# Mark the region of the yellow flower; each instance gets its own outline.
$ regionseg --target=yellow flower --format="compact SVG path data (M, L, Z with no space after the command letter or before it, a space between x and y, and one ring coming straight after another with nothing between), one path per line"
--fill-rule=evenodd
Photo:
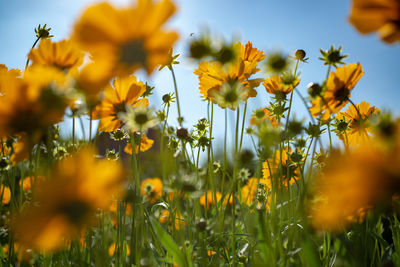
M336 72L331 72L328 78L326 85L326 89L322 97L318 97L311 101L312 105L310 111L314 117L321 115L321 120L327 121L332 113L337 114L349 101L351 95L350 93L364 73L361 65L359 63L342 66L336 69Z
M248 180L247 184L242 187L241 190L241 198L242 202L249 206L253 203L257 195L259 184L261 184L265 187L265 191L267 191L271 190L271 183L269 179L261 178L262 179L255 178L253 177Z
M400 157L397 149L392 147L392 150L388 151L379 147L375 147L370 144L362 145L351 152L344 155L337 153L332 155L328 160L325 168L321 175L319 175L314 183L314 197L311 202L310 211L312 223L315 228L335 232L343 231L346 226L355 221L354 218L362 218L362 211L371 207L378 205L388 204L392 200L392 196L400 190L399 184L400 174Z
M104 209L108 208L113 198L118 196L122 190L122 183L124 172L120 163L113 161L101 160L97 160L93 149L89 148L85 148L73 156L62 159L52 170L49 178L39 183L36 191L33 196L33 205L27 208L22 214L14 217L13 224L17 239L24 245L45 251L53 251L65 244L64 240L73 237L79 237L86 225L96 221L95 216L97 209Z
M141 138L140 151L140 152L144 152L148 150L153 146L154 142L154 140L147 138L146 134L144 133L143 133ZM132 153L132 145L129 143L125 146L124 151L124 152L131 155ZM135 145L135 154L138 154L139 150L139 145Z
M207 191L207 201L206 198L206 194L203 194L200 198L200 205L207 208L208 209L213 205L214 205L221 201L222 195L220 192L215 192L215 196L214 193L211 191ZM224 199L224 200L222 204L223 206L227 206L228 203L231 204L233 203L233 196L231 195L227 195Z
M11 193L10 188L2 185L0 187L0 193L2 198L1 201L3 205L6 205L10 203L11 197Z
M278 176L282 175L282 181L279 181L286 187L293 184L299 176L299 166L294 165L289 155L292 154L292 148L285 146L282 151L282 161L281 158L281 154L279 150L275 151L275 153L272 159L267 159L263 164L263 168L262 170L264 179L270 179L274 176L278 175ZM282 164L282 169L283 170L279 171L280 160Z
M111 132L123 127L123 122L119 119L118 114L121 112L126 112L126 106L129 105L135 107L141 105L148 106L149 103L147 98L143 98L139 99L146 90L146 85L138 81L135 76L128 76L126 77L118 77L114 80L113 87L110 85L107 86L104 93L104 98L100 104L95 109L92 114L92 119L100 119L99 128L100 131Z
M345 113L341 112L336 118L339 119L343 119L349 122L348 127L349 129L344 136L342 133L339 137L342 141L348 144L353 146L367 141L370 139L369 134L371 133L372 129L369 123L369 118L374 114L378 114L380 110L374 106L371 107L369 102L362 101L360 104L356 104L355 107L352 105L348 107Z
M84 55L82 51L75 47L73 43L69 40L65 40L58 42L53 42L49 39L42 39L37 49L32 49L28 56L28 58L32 61L33 65L41 65L58 68L63 71L67 71L78 68L82 64Z
M161 196L163 187L163 183L162 183L161 179L156 177L157 178L148 178L142 181L141 186L141 194L146 197L148 201L152 203L156 202Z
M287 84L285 84L280 76L276 75L274 75L264 81L263 84L266 89L268 93L276 95L279 94L283 94L285 95L290 93L300 82L297 78L293 81L289 81L291 82Z
M150 0L139 0L134 8L117 9L107 3L100 3L92 6L85 10L79 21L75 24L74 31L71 39L85 50L91 53L95 62L110 66L105 68L110 71L107 75L109 78L115 75L121 76L131 74L136 70L143 67L149 75L159 64L167 64L169 59L169 52L178 37L177 32L168 32L163 29L163 24L174 14L176 9L174 4L169 0L163 0L157 3Z
M237 60L228 66L225 66L218 62L214 61L200 62L198 67L194 72L199 78L200 92L204 98L215 102L214 94L221 91L222 85L225 83L232 85L239 81L246 93L246 99L250 97L255 97L258 93L254 90L262 81L262 79L250 79L251 76L259 71L257 64L265 58L263 52L252 47L252 43L249 42L245 45L238 43L239 49L239 56Z
M178 230L182 228L184 226L186 226L186 223L180 213L175 213L175 217L174 224L175 229ZM159 219L160 223L164 224L171 220L172 218L169 211L167 209L163 209Z
M11 69L9 70L6 65L2 64L0 64L0 96L4 93L4 89L3 88L7 86L9 81L9 79L16 79L21 77L21 71L17 69Z
M388 43L392 43L400 41L400 3L396 0L353 0L353 4L349 20L361 34L365 34L377 31L382 40Z

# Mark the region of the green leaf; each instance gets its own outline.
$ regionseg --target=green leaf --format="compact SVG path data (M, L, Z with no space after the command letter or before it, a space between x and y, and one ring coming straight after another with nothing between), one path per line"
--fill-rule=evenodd
M178 264L179 267L184 266L188 266L190 265L186 262L185 255L182 250L180 250L178 246L174 241L172 238L155 219L151 218L151 222L156 233L163 246L164 246L168 253L170 253L173 257L174 261Z

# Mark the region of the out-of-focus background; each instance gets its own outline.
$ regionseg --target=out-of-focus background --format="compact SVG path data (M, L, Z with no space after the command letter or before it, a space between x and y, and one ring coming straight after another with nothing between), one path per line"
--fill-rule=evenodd
M216 36L229 40L252 41L254 46L267 52L279 50L292 55L296 49L305 49L310 63L300 65L301 79L299 90L306 96L306 85L310 82L319 82L324 79L327 69L319 59L319 48L326 50L331 46L343 46L343 52L349 55L345 63L361 62L365 73L351 94L354 104L363 100L367 101L383 110L390 110L396 115L400 115L399 65L400 59L400 46L382 43L377 35L360 35L348 22L351 5L351 1L322 1L318 0L302 1L295 0L279 1L254 0L250 1L236 0L177 0L176 3L179 10L167 26L180 32L180 39L174 53L181 53L180 65L175 66L179 89L182 110L185 119L184 126L190 128L199 118L207 116L207 104L202 102L198 88L198 78L192 73L198 64L188 57L188 45L191 38L198 36L206 29ZM26 56L35 38L34 28L45 23L52 28L51 32L56 40L68 38L75 22L86 7L99 1L83 0L34 0L15 0L11 1L0 1L0 33L1 39L0 64L5 64L10 68L24 68ZM174 91L170 72L166 68L148 77L142 73L136 74L156 87L154 94L150 97L151 105L157 109L161 108L161 95ZM253 109L268 105L270 98L266 93L264 87L260 86L257 90L259 94L256 99L250 99L247 117L249 119ZM224 111L218 108L214 111L216 115L215 132L217 141L222 141L224 129ZM293 116L308 121L306 110L299 98L295 95ZM170 124L177 126L177 114L175 104L170 111ZM118 6L134 5L135 1L115 0L110 2ZM70 122L67 118L62 125L62 132L66 135L70 134ZM229 127L233 127L233 112L229 110ZM245 146L250 147L249 139L245 139ZM257 76L266 78L266 74L260 72Z

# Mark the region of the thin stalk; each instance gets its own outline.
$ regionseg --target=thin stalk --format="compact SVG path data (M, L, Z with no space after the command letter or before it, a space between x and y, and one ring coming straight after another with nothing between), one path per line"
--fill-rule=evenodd
M30 50L31 52L32 48L33 50L39 40L42 38L38 37L37 38L33 44ZM25 69L26 70L28 66L30 61L29 56L26 62Z
M75 144L75 117L73 114L72 119L72 143Z
M241 134L239 148L239 152L241 151L242 147L243 136L244 132L245 122L247 107L247 103L248 104L246 100L243 114L242 126L241 130Z
M288 126L290 115L292 105L293 93L294 90L293 89L290 96L289 107L287 115L287 118L285 126L285 131L286 131ZM294 72L294 76L296 76L297 72L297 71L299 60L298 61L297 59L295 68Z
M172 65L170 68L173 80L175 92L177 106L178 114L178 122L181 127L182 127L182 123L183 117L181 116L180 101L179 103L178 89L175 75Z

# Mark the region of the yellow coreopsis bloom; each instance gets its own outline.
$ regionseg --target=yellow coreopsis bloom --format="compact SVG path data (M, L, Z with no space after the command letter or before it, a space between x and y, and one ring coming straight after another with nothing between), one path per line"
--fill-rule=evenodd
M369 135L372 130L369 124L369 118L374 114L378 114L380 110L374 106L371 107L370 103L363 101L360 104L352 105L347 108L346 112L342 112L335 118L339 119L343 119L349 122L348 126L348 130L345 135L342 134L339 136L342 141L348 144L353 146L367 141L370 139Z
M265 58L263 52L253 47L251 42L249 42L245 45L238 43L239 49L239 55L237 60L227 66L225 66L218 62L212 61L200 62L198 67L194 72L199 78L200 92L204 98L215 102L214 94L221 91L222 86L225 82L231 85L238 81L242 86L246 93L246 99L250 97L255 97L258 93L254 90L262 81L262 79L250 79L251 76L259 71L257 64Z
M161 196L162 194L163 184L160 178L154 177L156 178L148 178L142 181L141 186L141 194L144 196L152 203L156 202Z
M365 34L377 31L382 40L388 43L400 42L400 2L396 0L353 0L353 4L349 20L358 31Z
M123 127L123 122L118 118L118 113L122 112L126 112L126 106L129 105L135 107L141 105L148 106L149 103L147 98L143 98L139 99L146 90L146 85L138 81L135 76L130 76L126 77L117 77L114 81L113 86L109 85L106 87L103 100L95 109L92 114L92 119L100 119L99 129L100 131L111 132Z
M351 95L351 91L355 86L364 73L362 67L359 63L355 64L355 63L336 68L336 72L331 72L327 80L326 89L322 97L318 97L311 101L312 105L310 111L314 117L321 115L321 120L327 121L330 117L332 113L337 114L349 101Z
M23 244L27 246L46 251L53 251L59 248L63 245L65 240L71 237L79 237L82 229L86 228L86 225L96 221L95 216L97 209L104 209L108 208L113 198L121 194L123 177L124 172L120 163L115 161L99 160L95 158L94 150L86 148L72 156L65 158L59 162L51 172L50 177L43 181L37 182L40 189L35 191L33 197L33 205L28 208L20 215L14 218L13 224L17 239Z
M83 62L84 53L79 49L69 40L65 40L58 42L53 42L49 39L42 39L37 49L32 49L28 56L28 58L32 61L33 65L40 65L58 68L63 71L67 71L78 68Z
M17 69L11 69L9 70L6 65L2 64L0 64L0 96L4 93L3 88L6 87L10 79L15 79L21 77L21 71Z
M169 0L165 0L155 3L151 0L138 0L137 5L133 7L118 9L107 3L100 3L92 6L86 9L79 20L75 25L71 39L85 50L91 53L95 62L100 63L102 73L109 78L115 75L121 76L131 74L136 70L143 67L149 75L159 64L167 64L169 57L169 52L179 35L175 32L169 32L163 29L163 26L170 17L175 13L176 9L175 5ZM103 68L103 64L109 66Z

